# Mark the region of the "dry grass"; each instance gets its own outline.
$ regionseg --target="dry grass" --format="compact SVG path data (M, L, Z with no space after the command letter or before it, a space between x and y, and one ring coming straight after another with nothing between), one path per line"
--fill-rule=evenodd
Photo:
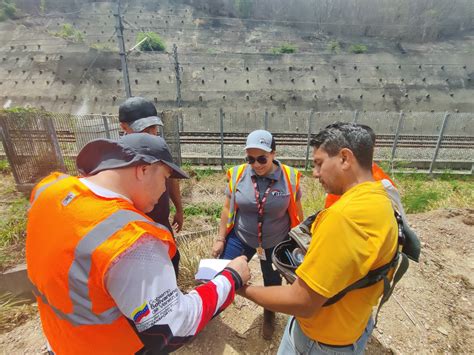
M8 331L20 325L37 313L37 310L35 304L26 304L26 300L14 298L11 294L7 293L0 296L0 333Z
M311 176L311 173L304 173L304 177L301 181L302 199L302 204L305 217L310 215L323 208L326 194L318 181Z
M198 269L199 261L204 258L211 258L211 249L215 238L217 234L217 227L202 231L183 235L177 238L177 245L179 249L181 257L180 262L180 268L178 282L179 287L183 290L188 290L196 286L194 277Z

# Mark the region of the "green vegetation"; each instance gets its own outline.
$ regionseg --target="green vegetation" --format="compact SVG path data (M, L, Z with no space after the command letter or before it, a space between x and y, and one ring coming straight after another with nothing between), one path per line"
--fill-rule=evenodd
M11 173L11 168L9 164L7 159L0 159L0 174L2 174L2 175Z
M12 0L4 0L0 2L0 21L4 21L7 19L16 19L17 11L17 9L14 1Z
M336 54L340 53L341 50L341 46L339 41L337 40L332 40L328 42L327 49L331 52Z
M297 51L297 47L289 43L285 43L277 47L271 49L273 50L271 50L273 54L289 54L296 53Z
M208 177L217 173L220 173L220 171L207 167L208 168L200 169L195 169L193 170L193 174L196 178L197 181L205 180Z
M212 175L219 174L221 173L221 170L218 170L211 167L197 168L194 166L192 166L189 162L185 162L181 164L181 168L192 178L194 178L198 181L204 180L206 178ZM230 165L229 168L231 167Z
M24 198L19 198L11 202L10 206L5 216L0 220L0 270L3 270L17 263L23 253L25 238L28 201Z
M407 213L418 213L425 212L441 208L471 208L474 204L474 178L469 176L463 177L448 174L432 178L426 175L418 174L398 174L393 177L394 181L401 193L404 207ZM309 173L305 173L303 189L302 204L306 216L324 207L325 193L316 179L313 179Z
M471 176L461 177L448 174L431 178L429 176L419 174L405 175L399 174L394 177L394 182L397 184L402 195L402 201L407 213L419 213L441 208L468 208L474 206L474 180Z
M145 37L149 38L142 43L141 43L139 47L141 51L165 51L166 47L165 44L161 38L157 33L149 31L150 32L141 32L137 34L136 43L138 43L144 39Z
M26 123L23 121L27 121L32 115L40 115L44 117L49 115L50 116L52 114L38 108L26 107L21 107L16 106L5 109L0 108L0 115L3 114L7 114L7 115L11 114L15 116L15 123L17 126L19 122L22 123Z
M10 108L4 109L0 109L0 113L6 113L23 114L30 113L43 112L40 110L35 108L14 106Z
M215 202L216 203L204 204L189 204L184 206L184 216L205 216L212 217L215 219L219 219L221 214L222 204Z
M53 34L54 36L63 38L64 39L71 40L74 42L82 42L85 40L84 39L83 35L79 30L75 29L73 25L68 23L64 23L66 24L63 24L60 31Z
M349 52L356 54L359 54L366 53L368 49L366 45L360 44L354 44L349 47Z

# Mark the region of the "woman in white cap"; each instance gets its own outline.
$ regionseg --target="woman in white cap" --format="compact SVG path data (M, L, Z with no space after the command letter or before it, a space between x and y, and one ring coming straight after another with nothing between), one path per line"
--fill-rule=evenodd
M250 133L247 138L245 150L247 163L230 168L227 173L228 183L224 205L221 216L219 234L214 244L212 251L213 256L225 259L232 259L240 255L245 255L250 260L257 252L260 262L265 286L281 285L282 281L281 277L277 271L273 269L271 259L273 248L280 242L286 239L289 229L299 224L303 217L301 198L300 182L301 173L296 169L283 164L275 159L275 140L270 132L263 130L257 130ZM263 334L264 339L271 339L274 329L274 313L265 309L264 313Z

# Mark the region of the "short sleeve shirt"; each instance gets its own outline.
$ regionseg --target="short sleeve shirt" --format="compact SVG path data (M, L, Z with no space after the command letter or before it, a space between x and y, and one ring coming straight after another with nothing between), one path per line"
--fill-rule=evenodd
M255 174L254 170L248 167L244 170L236 188L236 194L235 196L238 207L235 218L234 230L237 236L245 243L253 248L258 248L257 228L258 216L256 199L254 185L252 181L252 175L256 178L257 186L261 200L269 184L273 181L267 200L264 206L264 213L262 231L262 247L265 249L271 248L286 238L290 228L290 218L288 212L291 196L286 183L284 174L278 161L273 162L278 166L275 171L265 176L259 176ZM296 199L299 200L301 196L301 190L296 191ZM228 186L226 192L226 196L230 198L230 192Z
M150 211L147 215L151 218L156 222L166 227L173 233L169 219L170 213L170 209L169 186L169 182L167 179L166 185L166 189L151 212Z
M295 273L313 290L324 297L330 298L346 287L363 277L372 270L390 262L396 252L398 233L398 228L391 202L381 181L361 183L350 189L333 205L319 214L312 228L312 240L303 262ZM342 299L330 306L322 308L317 314L310 318L297 318L304 333L309 337L320 342L335 345L344 345L353 343L360 337L372 312L372 307L376 305L383 289L382 282L372 286L347 293Z

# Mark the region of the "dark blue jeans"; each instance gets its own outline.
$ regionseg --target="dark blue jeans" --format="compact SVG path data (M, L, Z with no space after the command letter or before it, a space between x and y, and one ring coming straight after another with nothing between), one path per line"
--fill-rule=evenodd
M223 252L220 257L222 259L233 259L239 256L244 255L250 260L256 253L256 249L249 246L239 239L233 230L226 236L226 244ZM270 249L265 249L266 261L260 260L260 263L264 281L264 286L274 286L282 284L282 279L278 271L274 270L272 266L271 256L274 248L268 248Z

